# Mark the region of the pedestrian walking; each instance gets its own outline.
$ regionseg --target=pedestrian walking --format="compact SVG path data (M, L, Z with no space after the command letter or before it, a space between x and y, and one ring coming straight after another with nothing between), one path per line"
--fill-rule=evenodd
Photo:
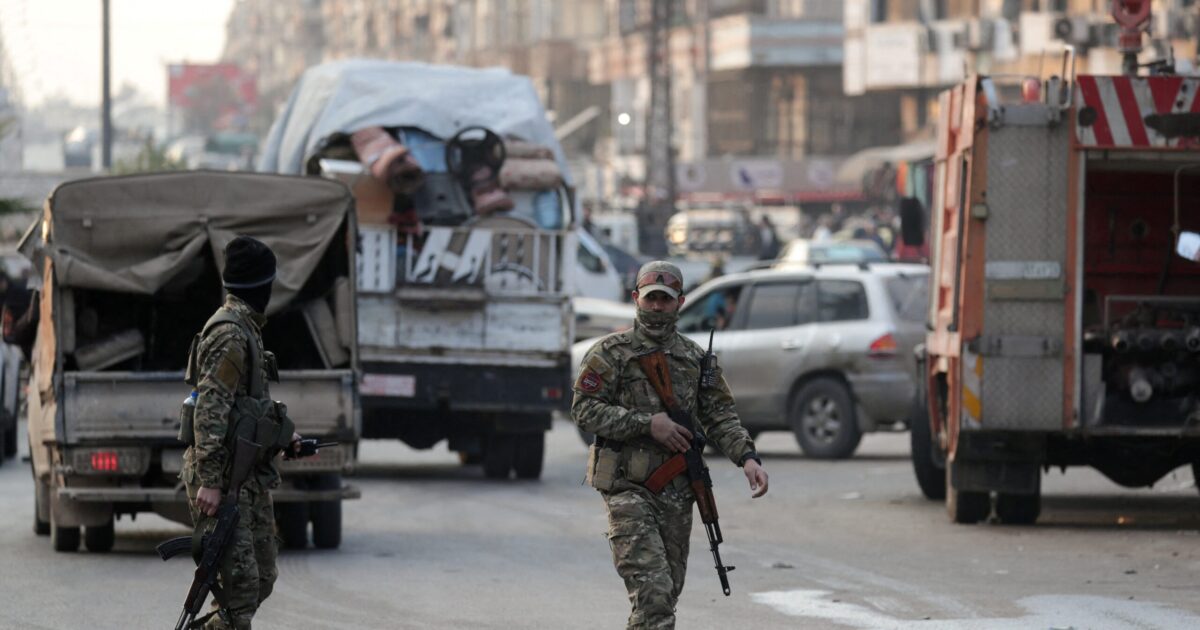
M676 476L657 494L643 484L676 453L688 451L692 434L681 425L673 422L638 361L648 353L661 352L666 358L675 398L722 453L743 469L754 498L767 492L768 478L748 432L741 425L730 389L719 371L712 387L701 387L700 378L704 349L675 330L682 303L682 273L672 264L656 260L640 268L633 298L638 308L634 328L601 338L587 353L573 391L572 418L581 429L596 435L588 460L587 482L601 493L608 516L608 537L617 573L624 580L632 607L627 628L674 628L676 604L684 584L695 497L685 475Z

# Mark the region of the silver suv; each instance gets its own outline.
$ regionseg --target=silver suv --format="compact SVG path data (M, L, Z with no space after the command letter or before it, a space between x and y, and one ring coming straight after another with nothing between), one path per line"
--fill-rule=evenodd
M701 286L688 295L680 317L679 331L706 347L710 330L716 329L713 346L735 398L744 425L753 434L768 430L791 430L804 453L815 458L847 458L855 452L863 433L907 422L915 391L913 348L924 339L928 297L928 266L901 264L839 265L802 269L767 269L726 276Z

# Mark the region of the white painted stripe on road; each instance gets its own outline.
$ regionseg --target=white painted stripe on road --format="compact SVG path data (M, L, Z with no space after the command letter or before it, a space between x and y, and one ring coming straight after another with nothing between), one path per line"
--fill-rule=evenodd
M926 620L898 617L860 605L830 599L831 592L815 590L794 590L754 593L750 596L754 602L765 605L785 615L813 620L821 620L863 630L889 630L918 624L922 630L1025 630L1029 628L1087 628L1091 630L1123 630L1134 627L1144 630L1173 630L1179 628L1200 627L1200 615L1158 603L1084 595L1046 595L1023 598L1015 603L1027 613L1022 617Z

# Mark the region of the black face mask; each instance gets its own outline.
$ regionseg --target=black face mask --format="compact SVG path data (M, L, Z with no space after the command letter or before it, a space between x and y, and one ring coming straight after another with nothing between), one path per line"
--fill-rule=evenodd
M257 287L248 288L228 289L229 293L237 297L245 302L257 313L264 314L271 297L272 291L272 283L269 282Z

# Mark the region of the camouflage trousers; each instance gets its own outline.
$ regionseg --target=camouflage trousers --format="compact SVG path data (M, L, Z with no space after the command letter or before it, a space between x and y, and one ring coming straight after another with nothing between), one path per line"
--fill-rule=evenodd
M272 501L268 490L259 483L249 481L242 487L239 499L240 516L233 543L218 581L227 601L212 600L212 609L224 608L223 612L211 616L203 627L207 630L223 630L227 629L250 630L253 616L260 605L271 593L278 574L276 565L277 545ZM207 532L215 526L216 519L200 513L193 504L199 485L187 484L187 490L193 523ZM227 573L229 584L224 583Z
M632 608L627 624L628 629L670 629L675 627L675 606L684 584L691 531L693 498L690 491L668 487L658 496L639 485L626 481L619 481L612 492L601 492L606 504L609 524L608 538L617 572L625 582Z

